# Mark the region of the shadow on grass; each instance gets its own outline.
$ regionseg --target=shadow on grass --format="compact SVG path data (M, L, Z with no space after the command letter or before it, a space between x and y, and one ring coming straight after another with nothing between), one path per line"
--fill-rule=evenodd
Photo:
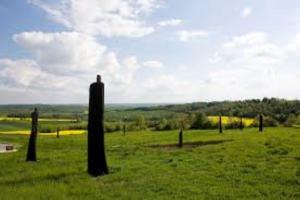
M203 141L187 142L182 144L182 147L180 147L179 148L178 143L172 144L163 144L147 145L147 147L156 148L158 148L164 150L170 150L183 149L181 148L187 149L199 147L209 145L215 145L227 142L234 141L232 140L211 140L209 141Z

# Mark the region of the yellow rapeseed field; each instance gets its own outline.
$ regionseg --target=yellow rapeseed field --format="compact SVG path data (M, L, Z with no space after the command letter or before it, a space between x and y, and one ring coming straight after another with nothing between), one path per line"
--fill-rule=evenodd
M32 119L30 118L26 118L10 117L0 117L0 121L29 121ZM51 121L66 122L71 122L76 120L73 119L61 119L45 118L40 118L39 121Z
M240 118L238 117L234 117L222 116L222 124L227 124L231 122L239 122L240 120ZM250 118L243 118L243 122L247 127L251 125L254 121L254 119ZM219 117L220 116L208 116L209 120L210 120L214 123L218 123Z
M86 131L84 130L63 130L59 132L59 135L77 135L86 133ZM21 131L1 131L0 134L6 134L10 135L8 134L24 135L29 135L30 133L30 131L28 130L23 130ZM52 132L54 133L39 133L39 135L46 136L56 136L56 132Z

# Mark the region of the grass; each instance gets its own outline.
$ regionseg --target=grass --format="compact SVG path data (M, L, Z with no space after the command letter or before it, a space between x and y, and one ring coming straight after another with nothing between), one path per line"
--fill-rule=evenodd
M35 163L25 163L25 159L28 137L21 135L16 136L6 135L0 135L0 143L8 142L20 145L19 152L7 154L0 154L0 199L136 199L272 199L300 199L300 129L294 128L268 128L262 135L255 129L248 128L243 131L235 130L228 130L223 134L218 134L216 130L210 130L188 131L184 132L184 143L198 144L192 147L188 146L181 149L175 147L169 148L164 147L177 143L178 131L156 132L131 132L125 136L119 133L106 134L106 150L110 174L102 177L92 178L86 172L86 135L63 136L58 139L52 136L38 137L37 155L39 161Z

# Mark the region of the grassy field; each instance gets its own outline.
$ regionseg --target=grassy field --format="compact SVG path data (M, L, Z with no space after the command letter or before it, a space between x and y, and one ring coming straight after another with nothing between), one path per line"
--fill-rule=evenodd
M0 154L0 199L137 199L272 199L300 199L300 128L268 128L262 135L255 129L248 128L242 131L236 130L229 130L222 134L218 134L216 130L184 131L184 140L186 144L181 150L169 144L176 144L178 131L156 132L131 132L125 136L119 133L106 134L106 150L110 174L102 177L92 178L86 172L86 135L63 136L58 139L52 136L42 136L38 138L37 154L39 162L35 163L25 163L25 159L28 137L23 135L0 135L0 143L7 142L13 143L20 147L17 153Z

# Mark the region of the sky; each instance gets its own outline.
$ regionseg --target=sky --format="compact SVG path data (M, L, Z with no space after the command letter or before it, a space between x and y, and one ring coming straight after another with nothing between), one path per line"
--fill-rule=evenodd
M204 101L237 100L270 97L293 99L300 99L300 1L292 0L190 0L186 1L178 0L28 0L12 1L8 0L0 0L0 104L23 104L44 103L59 104L88 102L89 85L96 80L96 75L100 74L105 85L105 103L176 103Z

